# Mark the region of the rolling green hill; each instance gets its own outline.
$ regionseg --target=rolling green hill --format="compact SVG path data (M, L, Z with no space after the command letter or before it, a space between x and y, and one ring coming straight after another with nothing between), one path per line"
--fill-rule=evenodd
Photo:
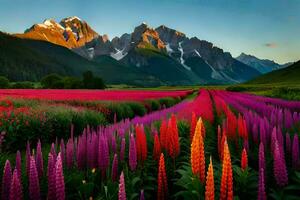
M250 81L246 82L246 84L265 84L284 85L282 84L289 85L287 84L293 85L295 84L300 85L300 61L297 62L286 68L271 72L254 79Z
M108 60L110 58L98 58L94 61L90 61L76 54L67 48L43 41L32 40L28 39L22 39L0 32L0 75L8 77L11 81L39 81L44 76L50 73L56 73L61 75L76 76L80 76L84 71L91 70L97 75L103 78L108 84L120 84L120 83L151 86L160 84L160 81L150 75L144 74L130 67L124 66L120 64L116 61Z

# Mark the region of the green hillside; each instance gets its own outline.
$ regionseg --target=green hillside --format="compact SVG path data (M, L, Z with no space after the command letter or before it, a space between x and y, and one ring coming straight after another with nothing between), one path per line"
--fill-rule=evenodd
M152 76L156 77L160 80L166 85L190 85L200 83L199 78L192 72L187 70L179 63L167 55L159 51L147 48L136 48L131 50L128 54L122 61L124 63L131 66L135 63L141 63L141 66L136 66L137 69L142 72L147 74L151 74Z
M300 84L300 60L289 67L274 71L258 77L246 83L247 84L274 84L278 85L289 84L293 85L294 84Z
M42 41L16 38L16 37L0 32L0 75L8 77L11 81L39 81L44 76L51 73L56 73L62 75L77 76L79 77L84 71L91 70L97 75L103 78L108 84L117 84L121 83L141 85L157 85L161 82L151 76L145 75L138 71L120 64L116 61L108 60L108 58L104 59L97 59L94 61L90 61L74 53L69 49L50 43Z

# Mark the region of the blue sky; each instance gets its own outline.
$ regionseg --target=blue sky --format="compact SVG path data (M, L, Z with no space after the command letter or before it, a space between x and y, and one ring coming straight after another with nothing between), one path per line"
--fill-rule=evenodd
M126 32L132 32L134 27L145 21L152 27L156 27L162 24L186 33L189 37L196 36L201 39L206 40L236 56L243 52L254 55L258 57L271 59L281 63L292 61L300 60L300 0L90 0L86 1L82 0L0 0L0 30L11 33L22 32L33 24L42 22L45 18L53 18L58 21L62 18L69 16L77 16L86 21L100 34L108 34L110 38L121 35Z

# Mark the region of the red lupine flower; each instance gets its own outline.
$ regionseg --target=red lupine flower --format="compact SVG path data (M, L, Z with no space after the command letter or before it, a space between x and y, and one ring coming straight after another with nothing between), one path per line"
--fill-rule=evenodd
M192 142L196 126L197 122L197 118L195 112L192 112L192 116L190 128L190 141Z
M213 200L215 199L214 194L215 189L214 184L214 177L213 168L212 159L210 156L210 161L207 173L206 181L205 192L205 200Z
M165 119L163 119L161 123L160 130L160 136L161 148L166 149L167 147L166 148L167 142L167 123Z
M242 152L241 161L241 166L242 170L245 170L247 168L248 164L248 158L246 149L244 148Z
M171 119L172 127L171 125L172 131L172 137L173 141L174 149L175 156L178 156L180 151L179 136L177 124L177 120L175 115L173 114L172 113Z
M167 198L168 190L167 183L167 179L165 165L164 155L165 154L161 153L160 158L158 174L158 187L157 196L157 200L164 200L169 198Z
M147 142L144 130L144 127L142 126L137 125L135 129L136 129L136 142L137 156L138 160L143 164L147 157Z
M157 133L155 133L154 140L153 155L154 160L158 161L161 153L161 148L159 138Z
M9 199L12 200L22 200L23 198L23 194L20 179L19 181L19 176L16 168L13 173L13 174L10 187L10 192Z

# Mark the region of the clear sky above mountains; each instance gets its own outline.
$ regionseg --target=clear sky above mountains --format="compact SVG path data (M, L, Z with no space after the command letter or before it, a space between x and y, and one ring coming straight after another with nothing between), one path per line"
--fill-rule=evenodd
M194 36L211 42L236 56L243 52L254 55L258 57L271 59L281 63L292 61L300 60L300 0L294 0L179 0L89 0L87 1L79 0L0 0L0 30L11 33L22 32L35 23L40 23L47 18L53 18L58 21L65 17L72 16L77 16L86 21L100 34L108 34L110 38L121 35L126 32L132 32L134 27L145 21L149 26L156 27L162 24L186 33L189 37Z

